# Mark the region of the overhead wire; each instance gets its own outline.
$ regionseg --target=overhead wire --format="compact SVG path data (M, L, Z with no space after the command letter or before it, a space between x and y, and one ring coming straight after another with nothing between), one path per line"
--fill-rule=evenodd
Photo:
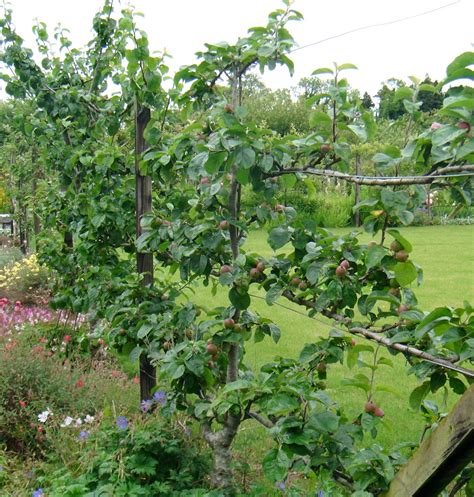
M296 48L288 52L293 53L325 42L330 40L335 39L357 32L378 27L386 26L402 22L424 16L441 10L447 8L451 7L461 2L461 0L456 0L456 1L440 6L439 7L401 18L396 19L384 22L376 23L358 27L338 34L334 35L328 37Z

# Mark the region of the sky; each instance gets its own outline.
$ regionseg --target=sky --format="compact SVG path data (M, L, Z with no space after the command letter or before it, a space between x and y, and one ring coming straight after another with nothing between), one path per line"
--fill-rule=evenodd
M384 23L452 4L436 12L390 25L361 30L294 52L291 56L295 64L295 75L291 79L287 69L281 68L263 75L263 82L271 88L294 87L302 77L309 76L314 69L348 62L355 64L359 69L346 72L346 76L353 87L375 96L382 82L392 77L406 80L412 75L422 78L428 73L434 80L445 77L446 66L460 53L473 50L474 34L472 23L474 16L474 0L325 0L295 0L292 7L303 14L305 20L290 23L288 28L301 47L339 34L373 24ZM169 64L172 71L195 61L194 53L203 48L205 42L234 41L246 34L248 28L265 24L269 12L284 6L280 0L136 0L131 3L145 16L139 25L148 33L151 49L165 50L173 56ZM45 22L51 28L59 24L69 29L74 46L82 46L90 37L93 14L102 6L102 0L10 0L15 26L30 48L35 44L31 29L36 19ZM117 5L129 5L127 0L114 0Z

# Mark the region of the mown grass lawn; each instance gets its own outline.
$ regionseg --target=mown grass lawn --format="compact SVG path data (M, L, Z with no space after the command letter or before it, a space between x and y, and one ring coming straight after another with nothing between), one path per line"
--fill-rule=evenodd
M431 226L427 227L412 227L402 229L403 235L412 242L414 249L410 258L424 268L424 282L416 291L421 309L429 310L442 305L458 306L465 300L474 301L474 226ZM418 440L423 428L423 421L420 415L409 408L408 399L411 390L419 384L413 375L407 375L408 367L402 356L393 357L394 367L383 367L376 373L376 383L388 389L378 394L376 399L386 413L380 441L385 446L392 446L399 442ZM319 336L326 336L331 327L329 320L316 321L278 306L269 307L261 299L253 298L251 307L262 315L272 318L282 329L282 337L278 345L267 339L259 344L249 343L246 362L255 367L270 361L277 355L297 357L304 344L310 342ZM360 371L337 365L328 369L328 391L346 410L349 415L354 417L362 411L365 400L362 390L341 386L341 380ZM236 443L236 448L244 451L247 458L250 452L261 452L265 447L263 432L252 423L247 423ZM258 231L252 234L246 246L246 251L254 251L269 257L273 252L266 242L266 232ZM212 297L208 288L198 287L194 298L202 305L227 305L225 294ZM458 397L450 395L447 410ZM359 239L366 241L372 239L364 233ZM332 230L338 233L347 232L350 228ZM437 395L436 400L441 404L442 396ZM385 355L390 356L386 351L380 351ZM281 304L288 305L283 298ZM356 339L361 343L365 339Z

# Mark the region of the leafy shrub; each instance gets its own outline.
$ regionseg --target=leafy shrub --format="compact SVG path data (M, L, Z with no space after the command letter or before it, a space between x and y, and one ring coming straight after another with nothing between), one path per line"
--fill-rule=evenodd
M93 495L112 495L116 497L206 495L206 493L188 493L184 490L201 486L210 467L208 454L203 451L190 436L173 426L165 419L153 413L145 417L137 416L129 422L125 417L117 417L117 422L111 423L109 419L103 421L98 430L88 436L83 436L83 446L73 467L63 468L52 474L44 477L40 483L49 497L61 497Z
M22 259L23 255L20 250L16 247L2 247L0 251L0 270L6 266Z
M34 254L16 262L8 264L0 270L0 297L6 297L12 300L19 300L24 303L34 302L44 299L48 278L48 270L39 264L36 255Z
M47 339L35 330L28 330L9 338L0 337L0 438L7 449L25 457L33 456L43 457L53 441L48 425L40 421L39 415L49 409L58 425L67 415L76 418L91 414L113 402L119 409L132 404L138 396L136 384L114 368L111 362L72 362L64 358L60 351L48 349Z

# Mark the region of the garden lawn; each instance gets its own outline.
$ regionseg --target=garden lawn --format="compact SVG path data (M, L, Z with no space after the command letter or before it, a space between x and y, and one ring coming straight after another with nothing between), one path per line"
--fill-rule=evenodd
M421 309L430 310L443 305L457 306L466 300L474 302L474 226L431 226L405 228L400 231L412 244L414 248L410 258L424 268L424 282L416 291ZM424 424L421 415L409 409L408 398L410 393L419 383L413 375L407 375L408 367L401 355L394 357L384 350L380 352L393 360L394 367L382 366L376 373L376 385L384 389L376 394L376 401L386 412L380 443L387 447L399 442L419 440ZM313 341L319 336L327 336L332 326L327 319L314 320L276 305L268 307L264 300L253 297L251 307L262 315L272 318L282 331L282 338L276 345L269 338L259 344L249 343L246 361L250 366L259 366L270 361L277 355L297 357L304 344ZM369 370L356 368L349 370L346 366L334 365L328 369L328 393L343 406L350 418L355 417L362 411L365 401L365 393L361 390L342 386L340 381L360 372L369 375ZM236 448L244 450L247 458L249 451L261 452L265 446L263 434L260 428L249 421L236 442ZM246 245L247 252L255 251L265 256L272 256L272 251L266 242L266 231L257 231L252 233ZM212 297L209 289L197 286L193 300L202 305L227 305L225 293ZM455 401L458 396L450 395L446 412ZM254 286L251 293L260 297L265 295ZM277 302L291 308L298 309L283 299ZM363 233L359 239L365 243L372 239ZM331 230L341 234L351 230L350 228ZM441 405L443 396L437 394L434 399ZM366 339L358 338L357 343L369 343Z

